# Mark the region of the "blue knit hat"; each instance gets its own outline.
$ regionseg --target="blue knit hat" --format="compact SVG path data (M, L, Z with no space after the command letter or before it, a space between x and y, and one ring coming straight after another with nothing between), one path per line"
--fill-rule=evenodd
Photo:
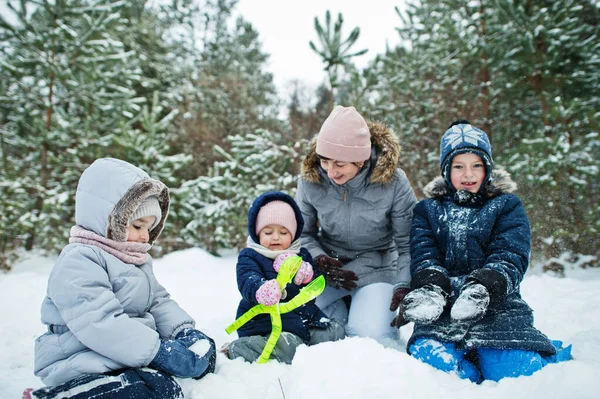
M468 121L463 120L452 123L444 134L440 143L440 166L443 176L449 184L449 171L452 159L458 154L467 153L473 153L479 155L485 163L486 167L486 176L485 183L490 179L493 163L491 145L487 134L483 131L473 126Z

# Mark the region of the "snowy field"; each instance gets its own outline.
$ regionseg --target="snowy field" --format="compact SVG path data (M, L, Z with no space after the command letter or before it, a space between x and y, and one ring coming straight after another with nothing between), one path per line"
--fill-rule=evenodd
M216 373L199 380L180 380L187 398L295 399L340 398L475 398L479 399L600 398L600 269L568 270L566 279L541 274L537 269L530 269L522 285L522 295L535 311L535 325L552 339L559 339L573 346L574 361L550 365L532 376L475 385L456 376L435 370L405 354L405 344L412 330L412 323L401 329L401 342L395 347L385 347L370 339L356 338L310 347L300 346L292 365L283 365L272 361L265 365L249 364L240 359L233 361L218 353ZM42 387L41 381L33 375L33 340L45 330L39 320L39 308L45 292L47 277L55 259L33 254L14 267L10 273L0 273L0 399L19 399L24 387ZM232 339L223 329L234 319L239 298L235 278L236 254L230 253L217 259L199 248L172 253L155 261L155 271L158 279L170 292L173 298L196 319L198 328L214 338L218 347Z

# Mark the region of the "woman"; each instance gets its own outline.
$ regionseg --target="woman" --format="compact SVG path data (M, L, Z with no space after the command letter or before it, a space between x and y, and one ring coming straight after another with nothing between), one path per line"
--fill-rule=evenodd
M402 316L396 316L395 311L408 290L410 283L409 234L416 197L404 172L397 167L401 148L393 132L381 123L367 123L354 107L337 106L323 124L303 163L296 198L305 222L305 228L301 236L302 246L307 248L315 260L316 268L324 274L328 283L326 289L317 299L317 305L330 317L344 324L347 336L371 337L380 341L385 338L398 339L398 326L405 324ZM351 297L349 308L342 298Z

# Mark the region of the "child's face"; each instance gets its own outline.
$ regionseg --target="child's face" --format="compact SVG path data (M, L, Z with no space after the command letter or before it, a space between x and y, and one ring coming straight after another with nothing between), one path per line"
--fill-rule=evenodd
M271 224L263 228L259 233L259 244L266 248L276 251L277 250L284 250L289 248L293 239L290 232L284 227L280 225Z
M333 180L336 184L340 185L344 184L356 176L361 166L360 166L355 163L338 161L324 158L320 158L320 165L327 173L329 178Z
M148 216L132 221L129 225L127 229L128 234L127 238L127 242L132 242L147 243L149 239L149 231L156 220L156 216Z
M462 190L474 193L478 192L485 178L486 172L485 164L479 155L471 153L458 154L452 159L450 180L455 190Z

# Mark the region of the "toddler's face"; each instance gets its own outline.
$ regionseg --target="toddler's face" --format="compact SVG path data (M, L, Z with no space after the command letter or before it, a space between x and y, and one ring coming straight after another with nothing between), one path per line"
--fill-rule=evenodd
M280 225L271 224L263 228L259 233L259 244L271 250L277 251L278 250L284 250L289 248L293 239L290 232L284 227Z
M149 239L149 231L156 220L156 216L148 216L132 221L127 229L128 234L127 238L127 242L132 242L147 243Z
M466 153L457 155L452 159L450 180L455 190L462 190L474 193L478 192L486 176L486 170L485 165L480 156L472 153Z

